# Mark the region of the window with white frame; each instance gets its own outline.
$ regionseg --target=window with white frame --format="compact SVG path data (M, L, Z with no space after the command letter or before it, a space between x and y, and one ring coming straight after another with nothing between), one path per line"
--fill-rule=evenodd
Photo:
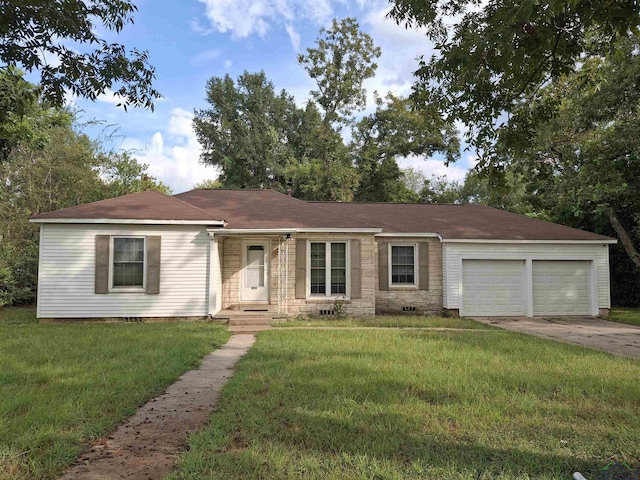
M309 276L310 292L311 296L347 296L347 246L346 242L310 242Z
M113 267L112 284L112 288L127 288L131 287L144 288L144 283L145 241L145 237L113 237L112 263Z
M412 244L410 245L392 245L390 247L391 268L390 275L390 285L395 286L412 286L417 285L417 275L416 268L417 264L416 257L416 246Z

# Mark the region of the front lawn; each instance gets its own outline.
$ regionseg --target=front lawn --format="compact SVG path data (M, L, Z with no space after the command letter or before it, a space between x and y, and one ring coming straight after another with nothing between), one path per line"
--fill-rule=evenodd
M182 373L197 366L203 356L227 341L229 335L224 327L205 323L160 323L74 324L42 325L35 323L34 309L26 308L0 308L0 479L27 479L54 478L96 439L111 430L148 400L161 392Z
M337 327L384 327L407 328L443 328L466 329L495 329L497 328L465 318L430 316L420 316L416 315L410 316L381 316L367 317L325 318L320 317L304 319L292 319L282 323L274 324L275 326L290 327L318 327L322 326Z
M569 479L576 470L592 478L595 471L615 460L637 465L640 454L640 363L581 348L504 331L346 330L279 330L262 332L253 348L236 366L236 374L225 387L210 425L190 439L190 449L180 457L173 479L478 479Z
M616 307L611 310L609 320L617 322L622 323L633 325L640 326L640 308L630 308Z

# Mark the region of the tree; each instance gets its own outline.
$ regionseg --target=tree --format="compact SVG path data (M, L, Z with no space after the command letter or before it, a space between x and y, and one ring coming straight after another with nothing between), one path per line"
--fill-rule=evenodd
M363 86L364 80L373 77L377 68L375 60L381 53L380 48L375 46L371 37L360 31L357 21L353 18L346 18L340 21L334 19L330 29L321 29L315 48L308 48L306 54L298 54L298 61L316 82L318 89L311 92L312 96L324 112L324 122L328 125L347 122L354 111L363 109L366 104L366 92Z
M166 185L156 179L147 172L149 164L139 163L126 152L107 152L100 155L100 176L104 183L107 190L105 194L106 197L112 197L150 190L157 190L167 194L171 194L171 189Z
M219 179L226 188L274 188L282 191L286 185L286 173L289 169L289 163L296 162L289 141L297 125L293 123L296 109L293 97L283 90L277 95L272 83L266 79L264 72L250 73L245 71L235 82L228 74L224 78L212 77L207 83L207 100L211 108L195 111L194 128L198 139L202 146L201 162L221 168Z
M615 44L615 53L585 58L579 71L564 75L556 81L541 89L539 103L516 110L509 128L503 130L498 138L497 152L510 161L510 168L521 173L529 191L534 191L541 197L550 196L556 205L556 213L563 209L570 211L574 217L583 217L587 214L606 220L617 234L630 259L640 269L640 255L636 246L640 237L640 141L637 134L640 127L640 39L622 39ZM547 99L562 99L557 115L550 121L531 130L529 116L547 103Z
M91 153L92 145L86 136L75 134L71 127L71 115L63 111L43 110L42 115L49 120L49 127L39 132L48 138L46 144L28 145L25 141L11 152L10 161L0 164L0 216L3 220L0 225L0 305L29 302L33 299L37 283L38 227L28 223L28 217L39 213L99 199L101 185L95 169L97 165ZM37 118L38 123L43 124L42 119Z
M588 43L595 41L602 52L612 52L610 44L619 38L626 38L640 26L640 4L636 2L596 2L581 0L569 2L546 0L511 1L493 0L482 2L475 0L393 0L394 5L389 15L397 21L425 28L428 38L435 43L436 53L430 58L420 62L413 97L419 105L439 105L448 119L461 121L469 127L468 142L484 152L481 167L490 161L499 162L499 156L493 154L493 142L501 125L510 123L510 119L504 115L538 101L541 86L573 71L592 47ZM528 118L531 125L540 125L552 117L560 105L559 99L547 97L545 105Z
M197 111L194 118L194 128L199 141L203 147L201 158L202 162L219 167L221 172L218 179L225 188L271 188L283 192L291 189L296 197L314 200L350 200L352 188L356 181L348 151L339 132L325 125L317 107L310 101L303 110L296 106L291 95L284 90L277 94L272 83L266 79L264 72L256 73L245 72L235 81L227 75L223 78L213 76L207 84L207 99L211 108Z
M224 187L221 182L217 179L214 180L210 179L206 179L194 185L193 189L219 189Z
M443 154L448 162L455 160L459 154L459 144L455 129L452 125L442 120L439 115L427 116L412 110L410 99L398 97L390 93L384 99L376 97L377 108L373 114L364 117L356 126L353 132L352 148L356 167L362 178L355 194L356 201L386 201L405 202L418 201L417 193L406 188L402 172L397 163L398 158L412 155L430 157L437 153Z
M97 34L102 29L119 33L126 24L133 23L133 15L138 8L129 0L52 0L32 2L9 0L0 3L0 62L2 71L15 66L29 72L40 71L39 93L48 104L59 107L63 105L66 92L93 100L110 89L122 99L121 105L126 109L128 105L153 109L153 100L161 95L151 86L156 72L148 63L148 52L134 49L128 52L122 44L110 43ZM16 106L10 110L19 113L21 98L11 92L2 91L2 95L9 95L0 102L9 102ZM4 90L4 86L0 84L0 91Z
M444 176L431 175L431 178L426 179L423 187L420 192L419 199L421 203L454 204L458 204L465 203L463 197L462 191L463 187L460 183L454 181L450 181Z
M146 173L146 165L141 165L124 153L104 152L99 144L75 129L74 116L68 110L48 108L40 103L26 112L21 121L24 125L25 130L32 133L13 148L7 162L0 163L0 256L0 305L34 301L37 283L38 249L38 227L28 222L30 216L45 212L150 188L167 189L161 183L157 183Z

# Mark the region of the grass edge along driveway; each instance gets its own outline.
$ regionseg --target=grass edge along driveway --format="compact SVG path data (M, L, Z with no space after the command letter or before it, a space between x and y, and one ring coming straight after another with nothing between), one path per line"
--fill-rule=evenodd
M134 413L137 408L161 392L184 372L197 367L204 356L227 341L229 334L224 327L202 322L137 324L127 323L100 323L41 325L34 323L19 323L19 318L27 317L26 313L0 309L0 441L0 479L49 479L57 476L96 440ZM3 323L2 313L11 318Z
M190 449L181 456L172 479L264 479L269 478L310 479L338 478L423 479L544 479L569 478L576 469L588 475L607 465L611 459L636 464L640 455L640 404L640 363L573 346L508 332L460 332L341 330L281 330L262 332L253 348L237 365L234 378L226 385L209 425L190 438Z

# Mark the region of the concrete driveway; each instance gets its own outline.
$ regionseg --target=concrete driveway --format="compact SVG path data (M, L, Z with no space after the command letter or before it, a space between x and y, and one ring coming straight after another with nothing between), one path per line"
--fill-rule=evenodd
M538 317L534 318L516 317L483 317L473 319L478 321L508 330L584 346L605 351L617 355L640 359L640 327L607 321L593 317Z

